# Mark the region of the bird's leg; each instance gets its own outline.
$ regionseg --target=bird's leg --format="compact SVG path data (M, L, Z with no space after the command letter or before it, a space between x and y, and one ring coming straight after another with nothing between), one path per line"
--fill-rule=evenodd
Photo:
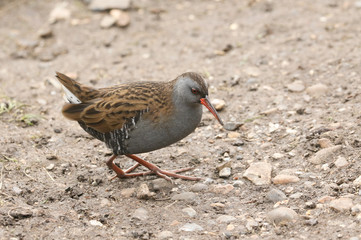
M201 178L187 176L176 174L177 173L187 171L193 169L192 167L191 167L169 171L167 171L163 170L153 164L150 163L136 156L131 154L127 155L126 156L136 161L137 161L137 163L131 167L124 171L114 164L114 160L118 155L113 154L109 159L108 159L106 163L109 168L113 170L116 174L116 176L110 179L112 180L117 177L120 178L126 178L142 176L153 174L156 174L161 177L164 178L169 181L172 181L169 177L179 178L187 180L191 180L196 181L200 180ZM142 165L152 171L150 171L137 173L130 173L138 167L140 167L138 166Z
M140 164L152 171L148 172L141 173L139 174L145 175L152 174L150 173L156 174L161 177L166 179L166 180L170 181L172 180L168 177L178 178L186 180L191 180L196 181L201 180L201 178L195 177L186 176L177 174L175 173L187 171L192 169L194 168L186 168L169 171L166 171L161 169L155 165L144 160L132 154L127 154L126 156L136 161Z

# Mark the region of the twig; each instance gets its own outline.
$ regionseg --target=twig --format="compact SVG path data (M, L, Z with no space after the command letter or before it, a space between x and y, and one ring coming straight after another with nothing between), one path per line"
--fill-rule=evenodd
M2 167L0 173L0 191L2 189L3 183L3 174L4 164L2 164Z
M26 176L31 179L31 180L36 181L35 179L26 173L26 169L25 168L23 172L25 175Z
M49 177L52 181L56 181L54 179L46 169L46 168L43 167L43 168Z

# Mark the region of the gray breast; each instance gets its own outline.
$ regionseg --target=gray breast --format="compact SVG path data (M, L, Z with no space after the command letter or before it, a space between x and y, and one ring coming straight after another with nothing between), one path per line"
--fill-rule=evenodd
M202 108L200 104L189 106L175 111L170 118L166 118L162 121L156 124L147 120L141 118L138 122L135 127L130 133L128 139L125 139L125 145L126 151L130 154L144 153L162 148L172 144L182 139L192 133L198 125L201 120L202 114Z

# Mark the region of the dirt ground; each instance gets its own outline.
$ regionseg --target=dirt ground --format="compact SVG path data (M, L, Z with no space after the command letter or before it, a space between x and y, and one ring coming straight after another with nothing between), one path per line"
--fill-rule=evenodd
M130 17L130 26L122 28L115 26L107 28L99 27L102 19L108 12L93 12L83 1L69 1L62 7L71 13L51 24L49 18L51 11L63 2L57 0L37 1L0 1L0 223L0 239L285 239L361 239L361 186L356 180L361 176L361 81L360 77L361 67L361 2L349 0L289 1L285 0L213 1L157 1L133 0L131 6L126 12ZM121 180L110 180L114 174L104 165L111 152L103 144L85 133L76 123L66 120L60 112L64 102L61 91L55 81L55 71L66 73L93 87L104 87L126 82L150 80L169 81L185 71L196 71L205 75L210 85L210 99L224 99L226 106L219 112L224 122L244 124L232 132L223 129L209 112L204 111L202 122L195 132L178 143L160 150L139 155L165 169L174 169L192 166L196 168L186 174L204 178L198 183L176 179L174 186L152 176ZM258 185L242 176L249 167L258 162L267 162L272 166L271 181ZM269 212L280 206L285 206L298 214L294 219L275 224L269 219ZM220 177L217 168L227 162L232 174ZM276 188L284 197L274 201L268 195ZM275 177L283 174L294 179L276 184ZM120 157L117 162L124 168L131 166L133 162ZM341 146L322 157L320 151Z

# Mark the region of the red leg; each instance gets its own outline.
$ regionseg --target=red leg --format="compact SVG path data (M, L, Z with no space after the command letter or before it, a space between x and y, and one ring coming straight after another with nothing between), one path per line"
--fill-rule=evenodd
M201 178L195 177L186 176L182 175L176 174L178 172L182 172L187 171L192 169L194 168L186 168L175 170L170 171L166 171L161 169L155 165L144 160L132 154L127 154L126 156L136 161L140 164L144 166L150 170L155 174L156 174L161 177L166 179L167 180L171 181L170 177L196 181L201 180Z
M166 171L161 169L153 164L150 163L134 155L130 154L126 156L138 162L136 164L125 171L124 171L114 164L114 159L119 155L114 155L109 158L106 163L109 168L111 169L117 174L116 177L123 178L128 178L132 177L143 176L151 174L156 174L161 177L164 178L169 181L173 181L168 177L180 178L181 179L197 181L202 179L201 178L195 177L186 176L177 174L176 173L187 171L193 169L192 167L180 169L170 171ZM141 165L142 165L152 171L137 173L129 173Z

